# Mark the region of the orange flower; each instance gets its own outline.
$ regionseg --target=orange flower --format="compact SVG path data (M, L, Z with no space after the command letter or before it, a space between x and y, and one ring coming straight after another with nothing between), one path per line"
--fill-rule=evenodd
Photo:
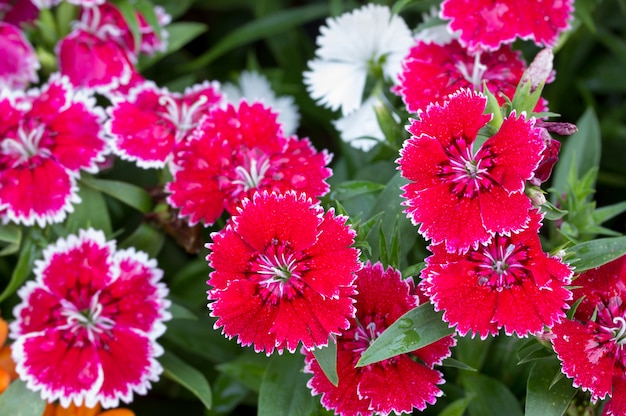
M11 357L11 350L9 345L4 345L8 335L8 325L6 321L0 317L0 393L7 389L11 381L18 377L15 371L15 364Z
M67 409L58 404L54 404L48 403L42 416L135 416L134 412L128 409L121 408L108 410L102 412L100 404L98 404L92 408L85 406L76 406L72 403Z

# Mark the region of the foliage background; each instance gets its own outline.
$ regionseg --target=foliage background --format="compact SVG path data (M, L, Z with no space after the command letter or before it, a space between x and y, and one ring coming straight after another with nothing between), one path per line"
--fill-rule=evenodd
M268 357L238 346L213 329L206 305L208 267L203 243L209 241L209 233L223 227L223 220L210 229L188 229L172 219L153 191L163 179L158 171L141 169L117 159L113 169L92 179L84 175L80 185L83 202L64 224L43 230L3 226L0 267L0 307L6 320L18 299L14 292L31 274L32 264L48 241L88 225L103 229L123 246L133 245L157 258L171 292L174 316L160 342L168 352L160 359L167 372L146 396L138 396L129 407L138 415L282 415L327 414L304 385L309 376L301 373L302 359L298 354ZM424 242L401 212L396 166L397 150L406 134L407 113L399 125L387 125L392 143L367 154L344 145L330 122L336 114L315 104L304 89L302 74L315 51L315 38L324 19L359 6L362 2L334 0L153 0L172 14L173 22L169 27L169 53L141 60L139 67L145 77L176 91L203 80L234 81L242 69L257 69L268 77L278 95L293 95L301 113L300 137L309 137L317 149L328 149L334 154L331 192L323 204L347 211L353 223L373 226L369 233L358 227L360 249L372 251L368 258L399 267L407 275L416 275L426 254ZM560 121L576 122L581 132L563 140L561 158L552 180L556 191L549 198L554 202L565 192L568 214L559 222L551 222L543 236L546 251L606 236L619 237L626 233L626 133L626 2L619 0L577 0L575 26L559 46L555 58L556 79L543 90L551 111L561 114ZM546 415L547 403L557 403L555 414L594 414L581 392L568 404L575 392L569 380L556 377L560 367L549 349L537 340L500 337L484 340L461 339L445 368L445 396L423 413L429 415ZM411 29L421 23L423 13L439 1L403 0L396 2L376 2L398 8ZM10 400L31 400L27 390L0 399L0 410ZM178 244L176 238L200 249L191 255ZM518 44L529 60L537 50L526 44ZM41 57L51 56L51 40L40 39L48 49L39 51ZM134 6L147 0L121 0L116 3ZM138 187L127 187L109 181L118 181ZM398 96L390 98L400 109ZM53 71L53 61L44 70Z

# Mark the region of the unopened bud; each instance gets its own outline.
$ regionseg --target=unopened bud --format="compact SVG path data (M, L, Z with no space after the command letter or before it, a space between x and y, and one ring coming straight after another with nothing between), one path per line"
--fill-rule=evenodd
M546 83L551 76L553 67L553 53L551 49L547 48L540 51L536 56L523 75L521 82L530 82L531 92Z
M529 197L535 207L539 207L546 203L546 199L544 194L542 190L534 186L528 186L525 190L526 195Z

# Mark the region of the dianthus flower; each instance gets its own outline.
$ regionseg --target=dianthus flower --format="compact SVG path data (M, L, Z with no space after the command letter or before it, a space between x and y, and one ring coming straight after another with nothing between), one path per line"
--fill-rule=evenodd
M76 182L82 170L93 173L98 172L98 162L102 162L108 149L100 127L104 118L102 110L96 107L94 98L73 90L66 78L55 75L50 76L49 82L40 89L34 89L25 94L17 91L1 90L0 95L0 206L4 218L14 222L29 225L36 223L42 227L46 224L62 221L68 212L72 211L72 204L79 203Z
M512 43L516 38L530 39L537 44L550 47L555 46L559 34L569 28L569 22L572 17L573 9L573 0L443 0L440 17L450 21L448 26L451 31L460 31L459 41L473 54L478 52L498 49L502 43Z
M163 352L155 340L166 330L163 321L170 318L166 286L160 282L162 271L157 268L156 261L133 249L116 250L115 243L106 241L104 233L90 229L60 240L44 249L43 260L36 261L34 271L36 279L25 284L18 292L22 300L14 309L15 320L11 325L12 351L18 373L31 391L40 391L43 399L51 402L58 399L63 407L87 405L92 408L98 403L105 407L117 407L120 401L131 402L134 393L145 394L153 381L157 381L162 370L155 358Z
M518 84L521 79L525 69L525 63L519 52L513 51L508 44L493 52L474 56L469 55L467 50L460 45L458 41L454 40L444 45L419 41L413 46L403 62L398 84L392 88L393 92L401 96L409 112L416 112L421 109L425 109L429 103L439 101L461 88L470 88L481 91L484 82L502 105L505 101L505 96L512 100Z
M412 280L403 280L399 272L391 267L384 271L380 262L373 265L368 262L357 274L355 284L357 292L355 305L357 310L355 318L350 319L350 327L336 338L338 386L334 386L324 374L312 352L306 352L305 372L314 374L308 383L314 395L322 394L321 403L325 408L343 416L352 416L373 414L410 413L413 409L424 410L428 404L434 404L442 392L436 385L444 383L443 375L432 367L450 356L450 348L455 345L455 339L449 336L417 350L357 369L356 365L362 354L379 335L405 313L417 306L419 302Z
M0 60L0 89L4 88L15 89L25 89L32 82L38 82L37 71L40 65L34 50L19 28L11 24L0 21L0 56L2 56L2 60Z
M335 215L333 209L325 212L322 207L304 195L293 192L282 194L264 192L256 193L252 199L245 199L239 211L220 232L211 234L213 242L206 246L210 251L207 260L214 270L210 275L209 306L212 315L218 318L215 324L229 338L235 337L242 346L253 345L256 352L264 351L269 355L276 349L280 354L285 348L293 353L300 342L307 349L327 344L329 336L348 328L350 319L354 316L354 272L360 269L357 249L351 247L355 234L345 223L347 218Z
M583 272L573 282L574 301L583 298L576 310L573 320L565 320L553 327L553 336L552 341L554 349L562 363L562 372L573 381L574 386L590 392L592 401L611 398L605 405L603 415L626 415L626 302L626 255L600 267Z
M508 336L515 332L519 336L536 333L553 325L566 315L562 310L567 309L567 301L571 299L571 292L564 287L570 283L571 269L558 258L549 256L543 252L538 235L542 216L533 210L528 228L516 234L495 236L489 244L477 247L464 254L448 253L442 244L429 246L434 254L426 259L428 267L422 271L422 287L431 300L436 310L444 310L443 320L456 327L461 336L470 332L473 336L479 334L483 339L490 335L496 335L502 327Z
M107 134L112 138L112 150L123 159L133 161L141 168L163 168L171 158L176 144L186 139L192 129L198 125L203 115L211 109L221 103L222 97L217 83L206 82L187 88L183 94L171 92L165 88L160 88L150 81L143 81L129 91L128 95L115 94L110 96L113 105L107 109L109 116L106 125Z
M167 201L194 225L200 221L210 226L226 209L233 215L243 198L252 196L255 192L264 190L282 192L293 190L306 193L308 197L315 198L323 196L330 188L325 181L332 173L326 166L331 159L327 152L316 152L309 140L284 136L276 120L277 114L260 104L241 101L237 109L230 104L225 108L214 109L203 119L188 139L178 146L173 159L173 181L167 184L166 190L171 193Z
M304 73L304 81L312 98L333 110L341 109L342 114L346 115L358 109L361 105L368 75L381 72L375 76L383 76L389 80L395 81L400 71L402 58L406 55L412 42L411 32L402 18L391 14L389 7L370 4L335 18L327 18L326 25L321 27L317 42L316 58L308 63L310 70Z
M23 23L31 23L35 21L39 14L39 10L35 4L30 0L14 1L16 0L0 0L0 21L12 24L19 27Z
M513 113L503 121L499 131L475 150L479 131L491 118L491 114L483 114L487 100L482 94L463 88L442 104L432 104L418 114L420 120L412 120L408 130L413 136L406 141L400 152L399 167L403 177L410 182L403 187L407 215L415 225L421 224L418 231L435 245L444 241L447 251L462 252L490 241L494 234L506 234L519 231L528 225L531 202L524 194L525 181L531 178L541 159L545 144L540 134L540 129L534 127L534 120Z
M377 106L384 106L379 97L375 96L371 96L355 111L334 121L333 124L340 134L341 139L353 147L366 152L370 150L377 144L385 140L385 136L378 122L375 110Z
M267 78L258 72L248 71L243 71L239 77L237 85L228 83L223 85L222 90L229 103L237 106L242 99L249 102L258 101L263 103L278 113L278 122L282 125L284 134L289 136L295 133L299 124L300 114L292 96L283 96L277 97L272 88Z

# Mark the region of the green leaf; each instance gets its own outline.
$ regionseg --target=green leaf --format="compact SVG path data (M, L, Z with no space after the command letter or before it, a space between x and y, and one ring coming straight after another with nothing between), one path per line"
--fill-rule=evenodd
M9 283L5 289L0 294L0 303L7 298L20 288L33 269L34 262L40 253L34 241L30 238L25 238L23 241L20 254L16 265L11 276Z
M133 233L120 244L120 248L126 248L133 247L146 253L151 257L156 257L162 248L165 241L165 235L152 226L146 223L141 223Z
M240 355L234 360L217 365L216 368L223 373L226 374L239 381L252 390L258 393L260 389L264 375L269 363L269 359L264 355L248 351Z
M336 367L337 363L337 349L336 342L333 337L329 337L328 344L326 347L316 348L312 350L312 352L325 375L334 386L338 385L339 380Z
M459 369L468 371L477 372L478 370L460 361L450 357L444 360L441 365L444 367L458 368Z
M314 399L306 385L310 375L303 373L303 354L293 354L273 355L263 378L258 399L258 416L275 416L308 415L312 414L316 406Z
M212 396L209 384L203 374L170 352L165 351L163 355L158 359L164 369L164 375L175 381L182 386L186 388L196 396L204 405L207 409L211 409Z
M28 389L23 381L18 379L12 382L7 389L0 396L0 415L23 416L42 416L46 405L46 401L42 400L39 394Z
M545 219L550 220L557 220L563 218L568 212L568 211L560 209L548 201L544 202L540 208L541 212L545 214Z
M621 237L605 238L588 241L575 245L566 249L566 254L565 259L571 259L567 262L573 267L576 272L580 272L601 266L626 254L626 236Z
M116 6L121 13L132 35L133 39L134 53L136 54L139 50L140 45L142 36L140 30L138 17L134 9L129 0L111 0Z
M349 181L343 182L335 186L333 186L329 194L329 198L332 199L342 201L363 194L376 192L384 189L385 185L368 181L358 181Z
M356 366L360 367L375 363L405 353L410 352L428 345L454 332L442 319L443 312L435 312L430 303L424 303L406 313L383 332L362 354Z
M130 183L111 180L99 179L85 175L81 177L81 182L90 187L106 194L134 208L143 213L149 212L152 208L153 203L151 197L144 189Z
M159 52L152 56L140 56L138 68L142 71L153 65L164 57L178 50L195 38L208 30L208 26L205 24L197 22L182 22L178 23L173 23L167 26L168 40L167 49L163 52Z
M576 177L580 178L582 175L599 166L601 147L601 138L600 129L597 117L593 109L590 106L577 122L578 131L572 135L566 138L560 152L559 160L555 166L552 181L552 188L556 190L551 201L555 203L559 195L565 194L568 190L569 174L570 167L576 169Z
M14 224L8 224L6 225L0 225L0 241L9 244L0 251L0 256L8 255L18 252L22 239L22 228Z
M171 313L173 319L182 319L198 321L198 316L194 313L188 309L178 303L172 302L169 308L169 312Z
M473 397L464 397L466 398L458 399L451 403L442 410L439 416L463 416L467 408Z
M81 229L85 229L91 227L98 230L102 230L107 235L111 235L112 229L110 218L106 203L101 192L95 189L85 186L80 186L78 194L81 200L81 203L74 205L74 211L68 217L65 226L68 233L76 233Z
M533 366L530 372L527 382L527 392L525 406L525 416L562 416L568 407L577 390L572 385L572 381L566 378L562 378L553 384L555 374L561 374L560 362L553 356L551 357L542 359Z
M626 211L626 201L614 204L596 209L593 213L593 219L595 224L601 224L606 221L615 217Z
M506 386L496 379L480 374L475 374L470 373L462 375L462 383L465 388L468 397L473 397L468 406L469 414L471 416L500 415L515 416L524 416L517 399Z
M327 5L323 4L315 4L280 11L241 26L224 37L210 49L191 63L182 68L185 72L192 71L205 67L224 54L232 50L252 42L272 36L281 34L290 29L301 26L309 22L323 17L327 15L329 10Z

